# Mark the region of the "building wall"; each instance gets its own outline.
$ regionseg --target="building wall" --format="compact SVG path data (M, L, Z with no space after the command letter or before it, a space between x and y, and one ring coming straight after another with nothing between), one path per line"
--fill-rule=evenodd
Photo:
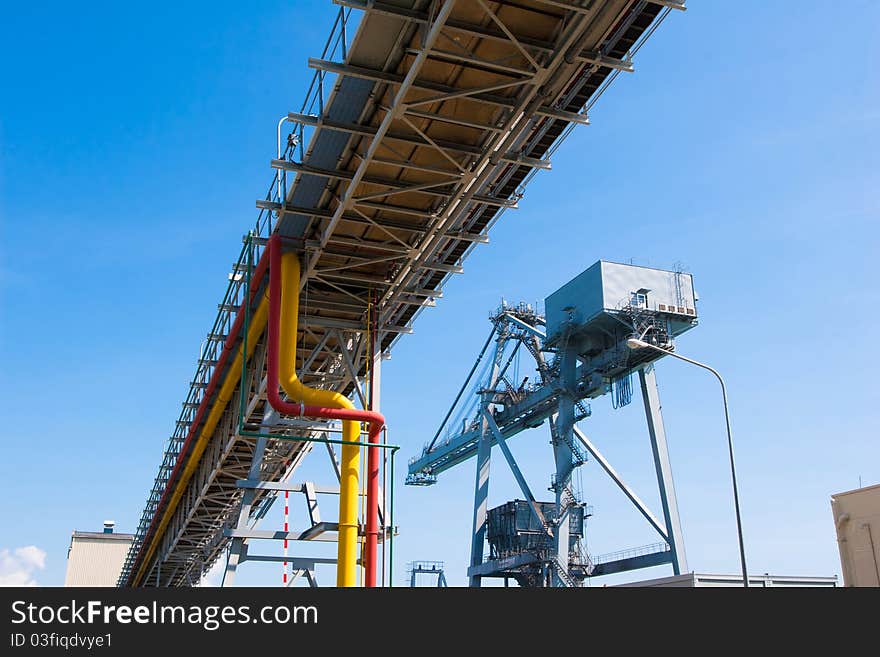
M673 306L683 306L695 311L696 305L692 274L680 273L652 268L601 261L602 291L604 309L615 309L630 299L630 294L641 288L648 288L648 309L658 310L658 305ZM678 293L680 286L681 298Z
M831 499L832 512L837 534L838 543L845 586L870 587L880 587L880 484L833 495Z
M80 532L75 531L72 535L64 586L115 587L126 556L133 539L131 534Z
M621 304L630 302L630 294L644 287L650 290L647 296L647 309L658 311L661 304L665 307L686 308L689 312L682 311L686 318L696 317L696 301L692 275L647 267L599 261L550 295L545 300L545 310L548 336L553 336L561 332L563 325L569 318L569 311L574 324L586 323L607 310L618 311Z
M690 588L707 587L742 587L742 575L727 575L687 573L682 575L625 583L617 586L632 587L686 587ZM778 587L838 587L838 581L836 577L793 576L755 575L749 574L749 586L755 588Z

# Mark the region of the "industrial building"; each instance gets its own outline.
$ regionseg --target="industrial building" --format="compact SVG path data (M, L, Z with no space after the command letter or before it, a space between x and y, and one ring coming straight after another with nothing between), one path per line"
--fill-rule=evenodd
M701 588L734 588L743 586L742 576L709 574L688 573L683 575L632 582L616 585L623 587ZM749 574L749 583L751 587L766 588L833 588L839 586L837 577L794 576L754 575Z
M833 495L831 499L831 506L838 542L844 585L848 587L880 587L880 484Z
M73 531L67 557L67 565L64 586L71 587L111 587L116 586L121 569L134 538L133 534L121 534L114 531L115 521L105 521L102 532Z

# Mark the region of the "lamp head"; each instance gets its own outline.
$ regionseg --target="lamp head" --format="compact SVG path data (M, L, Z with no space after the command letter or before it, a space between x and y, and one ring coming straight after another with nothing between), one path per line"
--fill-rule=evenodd
M644 348L649 348L652 346L641 339L635 338L630 338L626 340L626 344L629 349L636 350Z

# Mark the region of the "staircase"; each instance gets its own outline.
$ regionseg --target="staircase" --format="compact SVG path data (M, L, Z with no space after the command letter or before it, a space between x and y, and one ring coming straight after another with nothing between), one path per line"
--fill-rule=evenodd
M534 335L525 337L522 341L526 348L534 359L543 384L547 384L551 379L553 374L552 369L547 363L543 353L540 349L540 344L538 338Z
M557 558L553 557L551 561L554 571L559 580L563 583L563 586L571 588L580 586L582 584L579 582L569 574L567 567L563 567Z
M572 461L570 470L566 472L564 478L568 478L573 470L587 462L588 458L587 453L576 443L567 436L563 436L558 430L555 422L550 422L551 436L554 445L564 444L570 449L572 456Z

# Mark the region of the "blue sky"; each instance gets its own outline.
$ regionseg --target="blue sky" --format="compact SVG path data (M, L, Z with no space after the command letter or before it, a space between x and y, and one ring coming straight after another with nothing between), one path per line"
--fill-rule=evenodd
M695 275L702 324L679 341L680 352L713 364L728 378L750 571L831 576L840 570L828 496L880 480L878 389L871 372L873 332L878 324L880 89L877 3L853 0L842 6L751 1L738 3L691 2L687 13L673 13L636 57L636 74L620 77L592 111L592 126L577 129L554 156L553 171L536 176L518 210L505 214L436 307L423 313L383 369L383 405L393 441L403 445L401 464L432 435L490 327L486 318L501 298L539 300L600 258L663 267L682 262ZM123 532L134 528L233 262L270 179L276 118L299 106L310 77L305 58L318 55L335 12L329 0L308 2L120 4L21 3L6 9L0 29L0 359L0 410L6 418L0 472L0 576L18 569L41 585L62 584L70 531L96 529L110 517ZM703 572L737 572L738 564L719 393L709 375L677 362L661 362L658 376L691 569ZM463 583L470 525L473 463L446 473L432 489L397 488L397 573L411 559L446 560L451 583ZM583 427L633 486L656 508L649 444L638 402L618 411L601 398ZM588 546L596 554L655 541L647 527L592 462L582 469L585 494L594 509ZM511 443L535 491L544 489L551 469L547 431L537 430ZM501 458L495 457L490 504L501 504L518 494ZM257 569L241 583L275 583L278 573ZM661 576L662 567L635 576Z

